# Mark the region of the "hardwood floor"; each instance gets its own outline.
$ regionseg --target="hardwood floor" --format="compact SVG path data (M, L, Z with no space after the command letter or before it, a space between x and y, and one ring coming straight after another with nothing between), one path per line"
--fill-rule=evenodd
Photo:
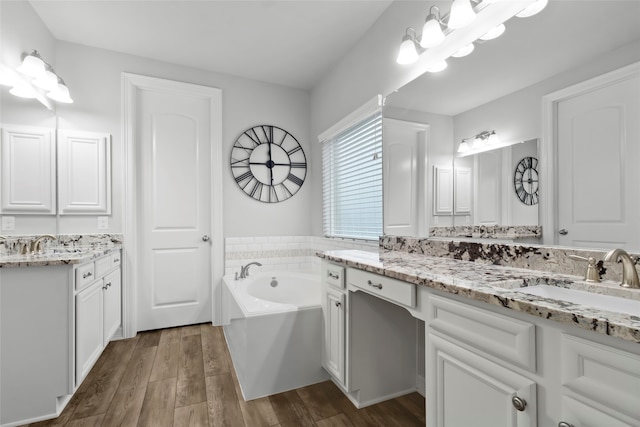
M416 393L358 410L351 403L331 381L317 384L247 402L243 400L221 328L205 324L139 333L135 338L111 342L61 415L56 419L30 424L29 427L110 427L114 426L177 427L223 426L254 427L268 426L279 427L348 427L371 426L398 427L425 426L424 398Z

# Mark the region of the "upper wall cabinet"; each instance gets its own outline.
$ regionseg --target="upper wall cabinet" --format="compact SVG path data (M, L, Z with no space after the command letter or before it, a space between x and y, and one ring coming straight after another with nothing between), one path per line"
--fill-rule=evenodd
M55 134L53 129L16 126L3 126L1 133L0 162L1 166L0 175L0 214L29 214L52 215L56 213L56 202L55 191L56 179Z
M70 130L58 130L58 214L63 215L74 215L111 214L111 174L110 135L106 134L85 132Z

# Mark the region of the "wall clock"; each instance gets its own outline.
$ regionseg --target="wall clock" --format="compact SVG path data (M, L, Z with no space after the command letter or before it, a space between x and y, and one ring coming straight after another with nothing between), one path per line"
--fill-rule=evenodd
M538 191L539 187L538 168L538 160L534 157L525 157L517 164L514 175L514 186L517 197L523 203L527 205L534 205L538 203L539 199Z
M305 180L307 167L305 154L297 139L284 129L270 125L259 125L247 129L236 139L231 152L230 166L235 180L239 187L248 195L258 201L269 203L281 202L288 199L298 192Z

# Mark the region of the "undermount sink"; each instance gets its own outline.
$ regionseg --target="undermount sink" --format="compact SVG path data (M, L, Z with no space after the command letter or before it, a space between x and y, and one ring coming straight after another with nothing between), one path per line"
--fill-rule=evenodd
M538 285L518 289L519 292L551 299L569 302L599 309L615 312L628 314L640 317L640 300L631 299L599 294L578 290L546 285Z

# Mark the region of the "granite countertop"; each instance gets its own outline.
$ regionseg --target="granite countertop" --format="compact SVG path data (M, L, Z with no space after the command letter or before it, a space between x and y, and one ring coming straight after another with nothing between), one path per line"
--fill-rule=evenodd
M93 246L69 248L53 248L46 251L45 253L37 255L24 255L18 254L4 255L0 255L0 268L17 267L47 266L80 264L94 260L122 248L122 245L116 244L105 246Z
M622 288L616 283L607 281L596 284L584 282L581 277L541 271L479 263L455 259L381 249L379 253L351 250L343 250L319 252L318 257L350 267L378 274L502 307L567 324L630 341L640 343L640 313L636 316L519 292L515 289L528 286L547 285L576 289L633 299L640 300L640 290Z

